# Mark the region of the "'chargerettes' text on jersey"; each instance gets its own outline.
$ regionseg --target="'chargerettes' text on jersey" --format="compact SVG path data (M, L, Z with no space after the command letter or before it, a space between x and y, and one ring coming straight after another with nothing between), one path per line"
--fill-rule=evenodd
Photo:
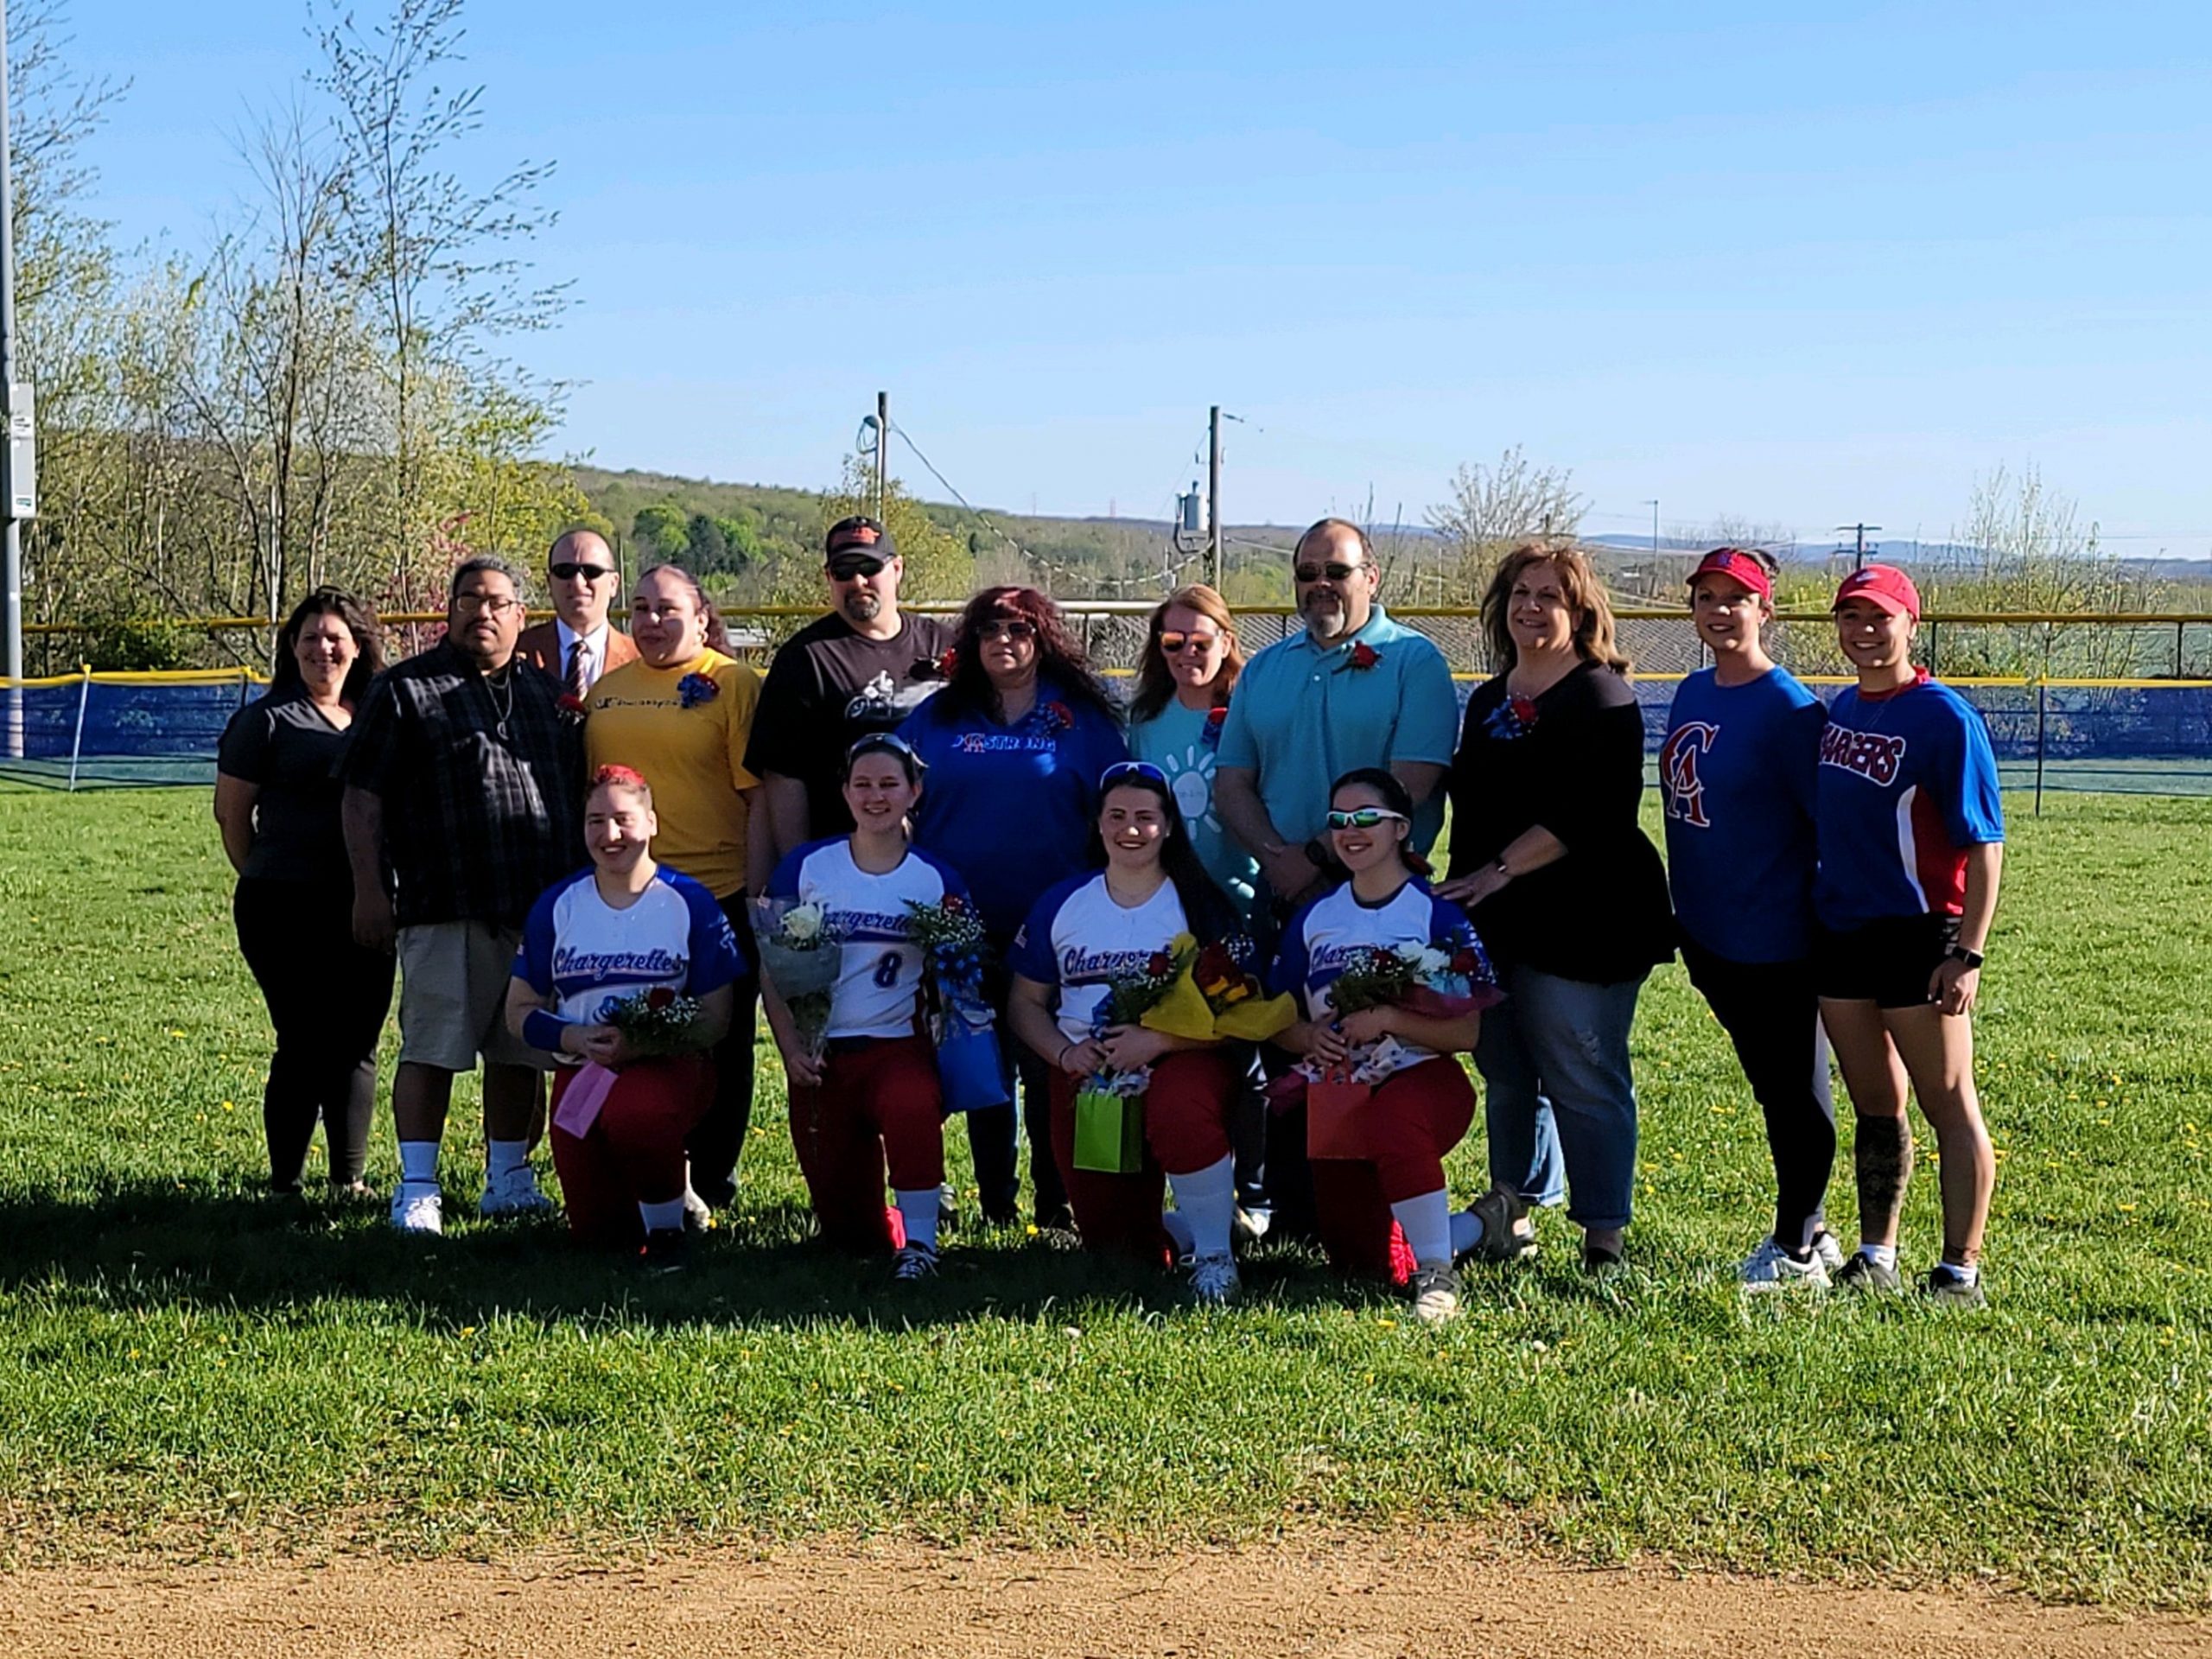
M1036 902L1015 941L1008 960L1014 973L1039 983L1059 988L1057 1027L1071 1043L1095 1035L1095 1021L1116 979L1135 975L1189 928L1173 883L1166 881L1144 904L1125 909L1111 897L1103 874L1070 878L1047 890Z
M922 948L912 940L909 902L933 906L949 896L968 897L959 875L947 864L926 853L912 849L895 869L877 874L861 870L853 860L849 839L840 836L804 844L784 857L771 880L768 895L819 904L828 927L839 937L841 957L826 1034L831 1038L900 1038L916 1033L917 1001L924 966Z
M1361 902L1349 881L1301 909L1287 926L1270 977L1270 990L1298 997L1307 1020L1320 1021L1334 1016L1332 986L1353 960L1370 949L1406 951L1437 947L1452 955L1471 945L1478 960L1478 987L1494 984L1492 971L1466 914L1456 903L1437 897L1423 880L1409 880L1391 898L1376 906ZM1433 1058L1432 1052L1400 1039L1406 1065Z
M512 972L541 995L555 998L554 1012L565 1020L588 1024L602 1023L612 1006L641 992L663 988L696 998L731 983L745 971L746 963L728 921L706 887L663 865L645 889L627 906L617 910L600 895L593 872L588 869L541 893L529 914Z
M1923 670L1915 683L1887 696L1868 696L1848 688L1833 702L1821 741L1816 805L1819 860L1815 908L1823 925L1843 931L1886 918L1937 912L1957 915L1963 908L1967 848L2004 840L1998 771L1987 730L1980 715L1952 690L1929 678Z

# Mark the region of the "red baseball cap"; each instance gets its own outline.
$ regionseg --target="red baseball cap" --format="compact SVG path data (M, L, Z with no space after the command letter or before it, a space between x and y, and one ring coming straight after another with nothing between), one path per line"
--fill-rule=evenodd
M1694 588L1700 577L1717 574L1729 578L1771 601L1773 594L1772 579L1758 556L1738 547L1721 547L1708 552L1689 576L1689 585Z
M1921 601L1914 583L1902 569L1890 564L1874 563L1865 566L1842 580L1831 610L1850 600L1862 599L1892 614L1905 614L1916 620L1921 615Z

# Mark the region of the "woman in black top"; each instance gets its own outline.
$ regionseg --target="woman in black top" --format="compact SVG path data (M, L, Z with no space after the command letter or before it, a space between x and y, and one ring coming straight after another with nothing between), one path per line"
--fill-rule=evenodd
M1451 877L1437 892L1464 905L1491 951L1509 997L1485 1022L1475 1059L1486 1081L1486 1121L1493 1179L1531 1204L1554 1205L1571 1185L1568 1217L1586 1230L1585 1267L1598 1272L1618 1265L1630 1212L1637 1128L1627 1039L1641 985L1652 967L1673 956L1673 929L1662 864L1637 822L1643 782L1644 728L1603 588L1580 550L1530 544L1509 554L1489 586L1481 607L1486 636L1505 671L1471 695L1448 784L1452 805Z
M320 588L302 601L280 630L270 690L232 718L220 741L213 805L226 853L238 876L233 909L241 950L265 997L277 1039L263 1101L273 1192L297 1194L317 1117L324 1122L331 1186L351 1197L370 1194L362 1179L374 1102L376 1049L392 992L394 957L356 945L352 931L353 883L339 819L342 788L334 772L357 704L384 662L376 620L356 600L337 589Z

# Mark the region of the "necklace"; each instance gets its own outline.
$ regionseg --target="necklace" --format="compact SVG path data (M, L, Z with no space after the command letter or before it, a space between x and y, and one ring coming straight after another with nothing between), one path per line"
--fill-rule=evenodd
M503 743L509 739L509 721L512 711L514 693L511 669L504 671L496 678L490 675L482 676L482 681L495 715L495 733Z

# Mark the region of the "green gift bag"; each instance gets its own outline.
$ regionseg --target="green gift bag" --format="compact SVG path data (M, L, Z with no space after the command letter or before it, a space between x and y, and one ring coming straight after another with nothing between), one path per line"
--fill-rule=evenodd
M1142 1170L1145 1149L1143 1130L1143 1094L1121 1095L1086 1087L1076 1096L1073 1163L1077 1170L1114 1174L1134 1174Z

